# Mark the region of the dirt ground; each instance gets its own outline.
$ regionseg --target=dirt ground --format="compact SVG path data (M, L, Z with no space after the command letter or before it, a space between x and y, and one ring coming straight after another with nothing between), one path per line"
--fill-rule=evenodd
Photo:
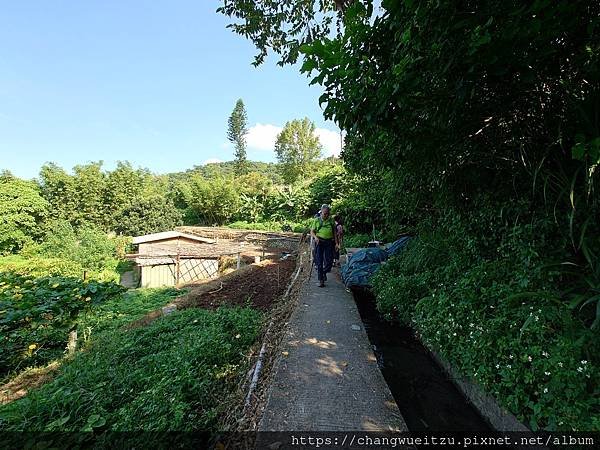
M232 305L251 306L263 310L269 310L276 301L284 294L296 265L296 259L291 257L282 261L278 259L261 261L260 263L250 265L210 282L197 285L187 285L191 292L174 301L178 308L200 307L205 308L214 308L224 305Z
M9 403L25 396L29 390L36 388L53 378L60 366L59 362L55 361L44 367L28 369L27 370L8 382L0 386L0 404Z

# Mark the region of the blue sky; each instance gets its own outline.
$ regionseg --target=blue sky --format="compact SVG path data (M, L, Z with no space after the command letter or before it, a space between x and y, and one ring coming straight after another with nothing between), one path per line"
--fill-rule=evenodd
M251 64L255 49L250 42L226 29L227 18L214 12L221 2L214 0L99 1L34 0L3 2L0 27L0 170L7 169L19 177L31 178L37 175L42 164L50 160L67 169L91 161L103 160L108 170L119 160L126 160L157 173L183 170L214 159L231 160L233 152L226 138L227 120L238 98L242 98L246 106L251 133L248 137L248 158L254 160L273 161L272 141L278 130L289 120L307 116L317 124L327 155L339 150L339 132L334 123L324 121L318 102L320 87L308 86L309 80L294 67L279 68L272 57L264 66L255 69Z

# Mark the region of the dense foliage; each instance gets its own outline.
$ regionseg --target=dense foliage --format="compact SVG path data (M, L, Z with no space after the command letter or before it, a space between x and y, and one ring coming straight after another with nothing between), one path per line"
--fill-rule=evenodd
M221 11L241 21L232 25L233 30L253 40L263 57L265 47L283 55L283 63L298 45L305 56L302 71L313 74L313 83L322 84L326 118L334 119L347 134L343 160L355 183L333 204L347 214L349 227L367 234L373 224L390 236L409 231L418 236L404 253L383 266L375 280L379 309L390 317L415 326L423 340L465 374L481 382L496 398L534 429L598 429L599 365L597 344L600 327L600 214L596 167L600 161L600 3L585 1L479 1L383 0L380 11L374 11L372 0L357 0L349 3L337 33L322 32L311 39L286 39L286 30L302 23L299 9L288 10L294 2L282 1L279 13L268 17L270 28L260 26L259 18L276 6L271 4L224 1ZM303 4L304 9L326 13L326 3L313 1ZM319 14L311 14L307 20L319 22ZM325 15L324 28L333 22Z
M504 405L532 428L591 430L598 428L600 366L597 359L600 349L596 331L589 328L594 321L595 308L588 304L583 308L563 301L564 280L571 278L553 258L559 253L560 236L556 236L551 222L538 218L529 223L515 222L515 215L520 209L508 206L502 216L497 216L493 209L480 204L480 212L474 217L467 217L455 210L443 221L438 221L435 229L425 225L406 250L385 264L374 278L378 307L387 317L414 327L428 345L481 384ZM547 242L557 245L557 249L550 253Z
M0 255L12 253L18 251L26 244L40 235L38 226L48 213L48 204L40 194L39 188L35 183L19 179L7 173L1 173L0 178L0 231Z
M101 433L108 431L200 431L217 432L217 419L229 406L227 399L247 369L244 354L254 342L261 325L261 314L251 309L221 308L214 311L193 309L175 313L158 319L148 326L127 331L119 330L104 334L91 344L90 351L79 353L73 360L64 364L57 378L24 398L0 408L0 427L5 430L94 431L97 439L102 439Z
M66 345L69 331L76 328L79 314L123 292L124 288L114 283L86 282L76 278L55 277L49 276L38 278L10 273L0 272L0 333L2 337L0 344L0 377L24 367L43 364L62 355Z

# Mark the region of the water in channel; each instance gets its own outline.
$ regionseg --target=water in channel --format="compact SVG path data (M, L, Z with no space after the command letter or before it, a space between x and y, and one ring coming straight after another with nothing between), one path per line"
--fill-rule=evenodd
M376 309L374 296L368 291L360 289L353 292L364 326L374 350L379 366L410 432L466 431L471 432L488 432L493 430L468 402L448 378L441 367L434 361L427 350L416 338L411 329L383 320Z

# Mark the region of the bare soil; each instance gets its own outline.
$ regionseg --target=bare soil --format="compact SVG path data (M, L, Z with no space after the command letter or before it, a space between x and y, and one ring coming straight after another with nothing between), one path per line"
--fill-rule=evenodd
M198 307L212 309L224 305L231 305L250 306L263 310L269 310L278 299L284 294L296 265L295 259L289 258L283 261L275 260L268 260L247 266L239 270L226 275L216 280L198 285L188 285L190 292L182 297L174 301L178 308Z
M15 378L0 386L0 404L6 404L25 396L29 390L36 388L49 381L53 378L60 366L59 361L54 361L46 366L38 368L29 369L15 377Z

